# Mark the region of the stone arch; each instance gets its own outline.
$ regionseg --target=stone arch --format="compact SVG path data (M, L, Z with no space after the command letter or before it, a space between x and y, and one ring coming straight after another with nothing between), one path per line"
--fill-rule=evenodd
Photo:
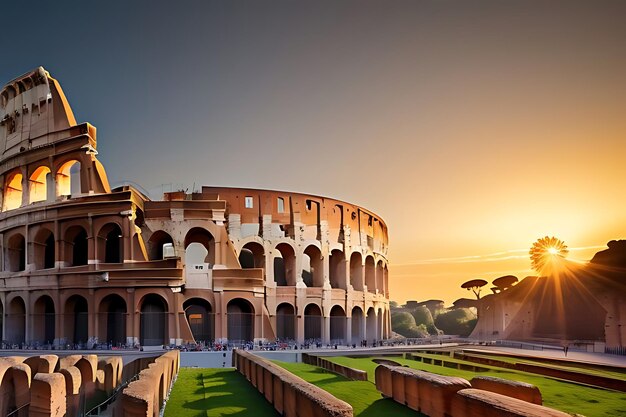
M238 258L242 269L259 268L265 268L265 252L264 248L260 243L252 241L245 244L241 249Z
M330 255L329 262L329 272L330 284L332 288L342 289L346 290L346 262L344 252L340 250L332 250Z
M363 276L363 270L362 257L360 252L352 252L350 259L350 282L354 290L359 291L363 291L364 287Z
M385 313L384 315L385 310L381 307L380 306L377 310L377 332L376 332L378 341L379 340L381 340L385 338L384 333L385 321L384 323L385 317Z
M296 261L295 252L292 246L285 242L277 244L274 251L274 279L277 286L296 286Z
M161 260L164 258L163 247L166 244L170 244L174 245L174 241L170 234L162 230L156 230L150 237L148 241L148 249L149 259L154 261L157 260Z
M20 296L14 296L7 304L7 313L6 336L7 342L15 344L21 344L25 342L26 329L26 307L23 298Z
M305 307L304 312L304 337L307 342L313 343L320 342L322 337L323 319L322 312L320 306L314 303L310 303Z
M87 301L82 295L74 294L67 299L65 303L64 313L65 335L67 341L72 344L85 344L88 340L88 318L89 310Z
M372 293L376 293L375 265L373 256L369 255L365 258L365 283L367 287L368 292Z
M384 264L383 269L383 282L384 294L386 298L389 298L389 288L388 273L388 269L387 264Z
M154 293L149 293L144 296L140 303L140 344L143 346L157 346L167 344L168 322L168 312L167 301L159 295Z
M278 305L276 309L276 337L282 341L295 340L295 335L296 317L294 305L285 302Z
M46 165L37 167L29 177L29 203L33 203L48 200L48 185L51 183L50 176L51 171Z
M5 270L15 272L24 271L26 268L26 241L24 236L20 233L15 233L7 238L5 246Z
M227 333L229 341L235 343L246 343L254 340L254 307L249 301L242 298L234 298L227 303Z
M184 312L192 334L196 342L212 343L214 339L214 316L211 304L207 300L200 298L190 298L183 303Z
M323 266L323 258L320 249L314 245L308 245L303 252L302 279L307 287L323 287L324 283Z
M378 291L378 293L384 293L384 272L383 267L384 263L382 259L377 261L375 273L376 279L376 288Z
M365 321L363 310L358 306L354 306L351 313L351 343L359 345L365 338L363 332L364 325Z
M370 342L377 340L377 320L376 311L372 306L367 310L366 325L366 337L369 343Z
M36 270L54 268L56 259L56 251L55 238L53 233L49 228L42 227L37 232L33 240L33 262Z
M188 267L192 264L199 264L206 263L215 264L215 240L212 234L207 229L200 227L192 227L187 233L184 240L185 254L185 261ZM206 250L206 253L200 249L200 246ZM205 256L202 258L202 253Z
M126 344L126 332L127 306L125 299L117 294L109 294L100 301L98 310L99 338L101 342L109 343L113 346L117 346Z
M110 222L102 226L97 234L98 241L97 246L97 258L100 262L109 263L123 263L123 242L122 229L118 223L114 222Z
M330 315L330 337L331 343L341 344L345 343L346 337L346 314L344 308L338 305L336 305L331 308Z
M65 162L60 166L55 175L56 185L56 196L67 196L81 194L81 163L77 160L73 159Z
M22 173L18 171L15 171L7 176L5 181L5 185L2 211L12 210L21 207L22 203L23 181L23 177Z
M56 318L54 301L49 295L41 295L35 302L33 306L33 332L34 340L46 344L53 344L55 340L55 336L56 332L55 323Z
M65 237L64 241L65 245L65 253L64 260L66 264L71 266L88 265L88 260L89 252L88 235L86 229L79 225L75 225L68 228L65 232Z

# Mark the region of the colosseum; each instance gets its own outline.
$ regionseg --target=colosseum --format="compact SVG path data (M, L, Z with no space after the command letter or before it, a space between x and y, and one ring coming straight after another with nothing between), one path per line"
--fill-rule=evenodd
M3 346L28 347L158 346L163 345L270 342L359 344L389 338L390 326L387 257L388 239L385 222L371 211L343 201L298 193L238 188L202 187L201 192L168 192L155 201L130 184L111 189L104 167L97 159L96 128L88 123L78 124L58 82L41 67L6 83L0 94L0 183L2 187L0 222L1 265L0 292Z

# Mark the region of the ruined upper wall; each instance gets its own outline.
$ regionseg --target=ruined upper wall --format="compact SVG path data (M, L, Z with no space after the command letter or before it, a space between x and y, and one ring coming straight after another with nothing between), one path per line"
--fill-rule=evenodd
M75 117L59 84L42 66L7 83L0 92L0 163L9 158L32 147L32 140L76 125Z

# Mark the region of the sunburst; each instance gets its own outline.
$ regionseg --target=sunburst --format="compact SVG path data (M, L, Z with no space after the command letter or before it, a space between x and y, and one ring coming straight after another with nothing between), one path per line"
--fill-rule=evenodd
M549 237L547 236L536 241L531 248L529 252L532 266L532 268L540 274L545 275L549 275L561 268L566 257L569 252L564 242L554 237Z

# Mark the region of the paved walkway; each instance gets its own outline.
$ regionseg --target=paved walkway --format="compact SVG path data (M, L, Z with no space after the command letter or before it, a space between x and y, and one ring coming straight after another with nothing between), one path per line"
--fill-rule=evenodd
M626 368L626 356L597 353L585 352L573 350L569 350L566 357L563 350L552 349L538 350L521 349L517 348L494 346L482 346L472 345L470 346L465 346L465 350L474 350L484 352L490 352L509 353L531 357L546 358L571 361L613 366L622 367Z

